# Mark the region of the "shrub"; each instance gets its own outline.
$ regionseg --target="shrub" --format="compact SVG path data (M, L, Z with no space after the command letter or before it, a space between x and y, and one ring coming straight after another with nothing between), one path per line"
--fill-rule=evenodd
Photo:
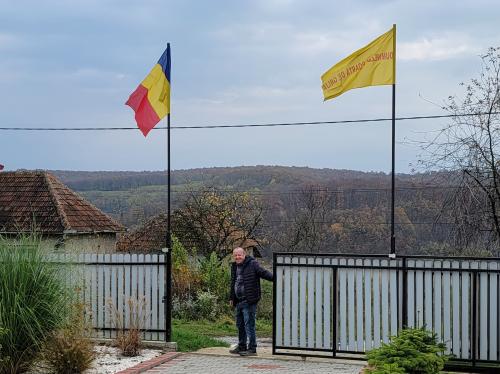
M382 364L384 365L378 367L374 369L367 369L367 372L374 374L404 374L406 373L404 369L400 367L396 364Z
M91 335L90 324L85 318L85 308L83 304L79 303L74 305L73 312L71 317L66 326L56 332L48 341L44 350L44 358L54 373L63 374L81 373L90 368L95 357L92 341L90 339Z
M230 274L230 267L227 261L223 260L219 260L216 253L212 252L210 256L202 260L200 264L200 270L202 285L202 291L207 292L215 297L213 301L214 314L214 318L224 315L230 314L231 310L229 304ZM208 296L202 292L198 292L197 297L201 296L207 298Z
M391 337L391 342L371 351L367 353L368 363L374 368L367 371L371 373L396 373L400 372L409 373L417 373L428 374L439 373L443 368L448 356L444 354L445 345L437 342L437 335L422 328L415 329L407 329L400 331L399 335Z
M131 298L127 300L127 306L129 310L129 318L127 321L122 311L117 308L111 301L108 302L108 306L112 314L112 320L117 332L117 336L114 342L123 356L136 356L141 353L142 345L142 330L143 330L147 320L146 307L146 302L144 297L136 299Z
M174 295L172 301L172 314L173 318L187 320L193 320L197 319L196 311L195 298L190 296L191 297L181 299Z
M257 306L257 316L259 319L263 319L268 321L272 321L273 315L273 283L266 281L261 281L261 299Z
M4 358L0 366L0 373L17 373L27 370L41 350L45 342L68 318L69 293L64 281L64 266L49 263L40 249L39 242L36 237L23 237L14 242L0 238L0 326L5 330L5 334L0 335L0 357Z
M173 291L173 299L179 301L180 305L185 302L188 302L195 297L196 292L200 287L201 281L197 266L197 264L190 257L187 250L183 246L176 237L173 237L172 270L173 285L172 289Z
M202 259L200 266L200 270L203 289L210 292L215 295L221 300L223 300L227 303L229 299L230 277L230 268L228 262L219 260L216 253L212 252L209 257Z
M217 296L213 294L209 291L201 291L197 294L197 298L195 304L195 310L197 319L202 319L215 320L220 314L220 307Z

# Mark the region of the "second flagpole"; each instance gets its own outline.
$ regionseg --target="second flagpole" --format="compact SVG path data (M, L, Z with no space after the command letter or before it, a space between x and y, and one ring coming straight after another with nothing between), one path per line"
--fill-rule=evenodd
M392 85L392 140L391 144L392 146L392 161L391 184L391 255L396 255L395 232L395 129L395 109L396 83L395 85L396 69L396 26L397 25L393 24L394 33L393 40L393 72L394 82Z

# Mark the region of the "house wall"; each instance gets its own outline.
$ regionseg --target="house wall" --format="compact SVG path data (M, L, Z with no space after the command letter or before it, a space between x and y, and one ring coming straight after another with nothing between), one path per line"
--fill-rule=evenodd
M91 235L75 235L67 236L64 240L64 251L69 252L106 253L114 253L116 249L116 234L95 234Z
M65 235L43 238L41 244L42 248L48 250L54 250L62 252L83 253L114 253L116 250L116 234L112 233L105 233L107 234Z
M116 247L117 235L114 233L105 233L103 234L85 234L71 235L65 234L57 235L43 236L40 241L40 245L41 249L49 251L54 250L58 252L87 253L116 253ZM4 239L16 241L17 235L7 234L1 234Z

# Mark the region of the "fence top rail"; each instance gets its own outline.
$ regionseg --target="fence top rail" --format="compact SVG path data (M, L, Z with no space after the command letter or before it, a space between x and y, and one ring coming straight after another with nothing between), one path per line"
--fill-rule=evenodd
M300 252L274 252L273 254L274 258L281 256L297 257L297 256L320 257L326 257L357 258L369 258L397 260L410 259L446 260L453 261L463 260L476 261L500 261L500 257L483 257L461 256L444 256L422 255L396 255L396 257L392 257L388 254L367 254L351 253L353 254L345 253L322 253Z
M441 272L448 272L452 273L456 272L461 273L469 273L473 274L477 273L500 274L500 269L482 268L438 267L417 267L396 265L394 266L367 265L363 264L355 265L322 264L308 264L286 263L278 263L275 268L319 268L317 269L326 268L344 270L353 269L358 270L363 269L378 270L405 271Z
M166 262L166 254L134 254L112 253L108 254L86 253L47 253L45 257L48 262L56 264L81 265L110 265L117 266L122 265L126 266L131 265L164 265Z

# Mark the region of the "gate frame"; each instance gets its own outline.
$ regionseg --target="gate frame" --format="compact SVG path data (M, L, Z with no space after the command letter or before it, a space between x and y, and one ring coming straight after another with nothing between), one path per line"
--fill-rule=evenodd
M366 254L287 252L273 252L273 274L276 274L277 267L320 267L332 269L332 307L331 313L333 329L333 340L332 349L276 346L276 282L273 282L273 324L272 355L278 355L299 356L304 358L309 357L338 358L356 360L365 360L365 352L337 350L337 323L338 299L337 295L338 269L374 268L384 270L396 270L402 274L401 281L399 276L396 277L398 289L402 287L402 301L398 290L397 295L397 319L398 331L408 325L408 312L407 281L408 271L428 271L434 268L416 267L408 267L407 260L426 260L467 261L500 261L500 257L480 257L458 256L449 257L443 256L421 255ZM485 272L500 274L500 269L487 269L473 268L463 269L446 268L447 271L465 271L471 274L471 330L469 339L471 355L471 359L453 358L445 364L445 369L452 369L458 371L489 372L493 370L500 370L500 359L496 361L490 360L481 360L477 358L477 343L480 337L478 333L478 308L477 301L479 296L477 286L478 275ZM401 260L397 266L382 266L334 265L330 264L326 265L311 264L283 263L277 264L278 256L300 256L340 258L368 258L395 260ZM331 353L331 355L315 355L310 352L322 352ZM276 350L284 350L303 351L306 353L286 352L280 352ZM348 355L339 357L338 353ZM498 281L500 295L500 277Z
M123 275L125 276L125 267L130 267L130 282L132 282L132 273L133 269L138 269L145 266L156 266L158 270L162 267L164 272L162 280L158 271L158 282L165 286L167 283L167 270L172 258L162 251L152 252L153 253L132 252L95 253L91 252L48 252L47 262L54 265L75 266L84 271L86 267L91 266L96 267L96 277L99 272L99 268L106 269L107 266L124 267L124 271ZM158 291L158 308L164 308L164 328L153 328L145 327L140 330L144 342L156 344L157 343L169 343L167 327L169 323L169 319L167 312L169 306L167 302L167 289L164 287L162 296ZM91 340L105 340L114 339L114 337L108 336L96 336L101 332L106 332L115 333L122 330L115 327L97 326L91 326L92 334ZM86 286L87 279L84 274L83 276L78 277L77 281L84 282L82 296L82 300L85 301ZM164 334L164 338L145 340L146 333L152 334ZM115 255L122 256L121 261L112 260ZM148 261L144 260L144 256L155 256ZM139 256L143 256L143 261L139 262ZM128 328L122 329L128 332ZM151 303L150 308L154 307ZM87 258L91 255L91 259ZM128 260L124 259L128 256ZM93 308L93 304L89 305Z

